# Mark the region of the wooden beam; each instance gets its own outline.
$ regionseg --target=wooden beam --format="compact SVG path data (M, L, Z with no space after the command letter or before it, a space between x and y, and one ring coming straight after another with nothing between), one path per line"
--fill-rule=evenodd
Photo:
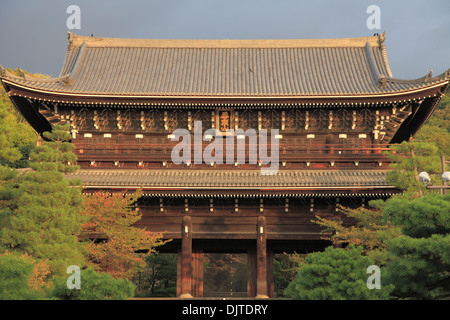
M257 222L257 235L256 258L256 298L268 298L267 273L267 241L266 220L264 216L259 216Z
M184 216L182 221L181 228L182 239L181 258L181 291L180 298L192 298L192 280L193 268L192 245L192 224L190 216Z

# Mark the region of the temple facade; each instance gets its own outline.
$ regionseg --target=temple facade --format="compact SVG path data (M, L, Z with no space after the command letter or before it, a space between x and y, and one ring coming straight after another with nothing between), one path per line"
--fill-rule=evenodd
M362 207L373 199L386 198L400 191L386 182L389 161L384 153L391 144L407 140L417 132L435 109L449 84L450 71L435 77L430 73L419 79L405 81L392 76L387 58L384 34L371 37L339 39L293 40L156 40L85 37L69 33L69 43L61 73L58 78L36 79L24 74L17 76L0 67L0 80L16 108L40 135L56 124L69 124L80 170L69 176L82 179L84 193L105 192L131 192L142 187L143 195L138 202L142 215L138 225L154 232L164 232L165 239L174 239L159 250L178 254L178 282L177 295L183 297L203 297L203 254L208 253L246 253L248 268L247 293L248 297L273 297L273 255L282 252L310 252L331 245L323 237L321 228L311 221L316 217L339 217L338 206Z

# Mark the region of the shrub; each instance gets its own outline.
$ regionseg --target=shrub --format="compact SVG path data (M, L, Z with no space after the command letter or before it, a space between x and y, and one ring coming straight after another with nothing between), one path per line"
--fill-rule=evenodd
M116 279L107 273L94 271L92 268L81 270L81 285L80 289L67 289L67 278L59 278L55 280L55 284L52 293L52 297L64 300L104 300L108 299L115 300L124 300L134 296L135 285L127 279Z
M289 284L285 291L285 295L290 298L296 299L315 300L364 300L387 299L392 288L391 286L382 286L381 289L368 289L366 283L369 276L367 269L374 262L368 257L362 255L362 248L356 248L352 246L347 249L336 249L332 247L326 248L324 252L317 252L309 254L301 265L298 273L294 281Z
M19 255L6 252L6 253L0 256L0 300L29 300L44 299L47 286L45 280L47 274L48 266L45 262L41 261L37 262L28 255Z

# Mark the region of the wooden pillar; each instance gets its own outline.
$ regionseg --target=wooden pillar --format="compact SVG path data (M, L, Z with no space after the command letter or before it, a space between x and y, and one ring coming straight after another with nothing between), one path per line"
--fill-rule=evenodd
M254 247L253 248L249 248L247 254L248 273L247 286L247 296L252 298L256 296L256 251Z
M181 260L182 262L181 255L181 249L178 249L177 252L177 290L176 295L177 297L181 295Z
M269 250L267 252L267 281L268 293L268 297L273 298L274 294L274 281L273 258L274 256L273 251Z
M181 291L180 298L192 298L192 276L193 270L192 247L192 224L190 216L184 216L182 221L181 230L182 237L181 250Z
M203 297L203 254L202 249L196 249L194 250L193 251L193 270L192 289L192 293L194 297Z
M259 216L257 222L257 235L256 258L256 275L257 273L256 282L256 298L268 298L267 273L267 252L266 241L267 237L266 226L266 220L264 216Z

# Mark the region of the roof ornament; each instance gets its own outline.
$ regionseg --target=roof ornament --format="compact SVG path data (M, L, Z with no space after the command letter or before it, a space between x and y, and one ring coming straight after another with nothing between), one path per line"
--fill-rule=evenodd
M450 69L447 69L445 72L445 76L444 74L445 79L446 79L450 78Z
M425 82L427 82L431 80L432 76L433 70L429 70L431 71L425 76Z
M6 71L0 64L0 76L2 77L6 77Z
M69 43L68 47L69 45L69 50L73 48L73 39L74 37L72 32L68 31L68 37Z
M68 75L64 77L61 80L63 84L67 87L72 86L73 84L69 76Z
M386 38L386 31L385 31L380 35L378 35L379 40L380 44L380 46L384 46L384 42Z
M26 79L26 77L24 71L19 68L18 69L18 75L24 79Z
M380 75L380 77L378 81L378 87L383 88L385 88L387 85L387 80L385 76L384 75Z

